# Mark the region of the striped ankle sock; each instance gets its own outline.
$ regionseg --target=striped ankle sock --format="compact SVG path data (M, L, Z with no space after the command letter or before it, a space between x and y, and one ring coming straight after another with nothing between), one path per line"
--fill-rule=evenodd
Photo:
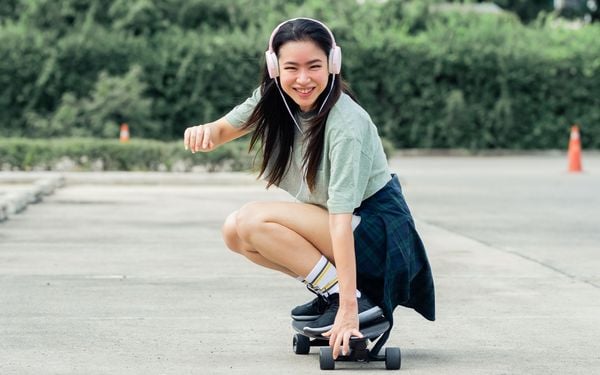
M336 267L323 255L312 270L303 281L306 284L318 293L326 297L332 294L339 293L339 288ZM357 298L360 298L361 294L358 290L356 292Z

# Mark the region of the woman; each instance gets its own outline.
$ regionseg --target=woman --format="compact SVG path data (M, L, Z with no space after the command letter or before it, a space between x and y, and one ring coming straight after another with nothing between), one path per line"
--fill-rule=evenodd
M432 276L425 251L403 197L397 177L390 174L377 129L366 112L356 103L339 75L341 67L341 52L330 30L321 22L305 18L287 20L275 28L270 38L262 83L250 98L217 121L185 129L184 146L192 152L208 152L227 142L252 132L251 149L259 145L262 156L260 174L267 182L267 186L275 185L289 192L299 202L253 202L245 205L226 219L222 232L226 246L257 264L292 276L303 282L317 295L316 299L292 309L292 318L305 321L304 331L328 337L336 359L341 346L343 355L348 352L350 336L361 336L359 324L384 315L392 323L392 311L398 304L413 308L429 320L434 320L434 293ZM377 344L380 350L390 331Z

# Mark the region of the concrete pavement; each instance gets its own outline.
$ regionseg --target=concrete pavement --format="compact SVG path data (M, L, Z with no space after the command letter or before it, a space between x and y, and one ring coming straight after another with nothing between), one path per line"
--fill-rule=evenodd
M222 175L223 181L214 176L159 174L65 174L66 185L0 225L0 374L319 374L317 350L305 357L292 354L289 308L312 297L296 280L258 267L226 250L218 234L224 216L249 200L289 199L284 192L267 191L249 175ZM534 156L473 158L463 157L408 157L392 159L391 168L399 174L408 200L429 253L436 281L438 321L430 323L411 311L399 307L395 313L396 325L388 344L402 347L404 374L593 374L600 366L600 291L599 214L600 156L591 155L584 159L585 174L568 175L564 156ZM385 371L382 363L360 364L337 364L348 373L379 373Z
M46 174L38 176L19 173L0 173L0 222L7 220L12 216L22 212L29 204L38 203L46 196L52 194L58 188L64 185L64 177L54 174Z

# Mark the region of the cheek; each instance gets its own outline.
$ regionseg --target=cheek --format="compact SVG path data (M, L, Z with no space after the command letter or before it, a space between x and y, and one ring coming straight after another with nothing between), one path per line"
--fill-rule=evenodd
M329 77L329 73L327 69L326 69L319 71L314 77L314 79L318 81L320 84L325 85L327 84Z
M294 79L291 77L283 75L280 76L280 81L282 85L287 86L288 86L294 83Z
M289 74L281 73L280 74L280 84L284 87L288 86L292 84L293 84L294 80Z
M282 79L281 83L281 87L283 91L291 97L295 97L296 93L293 88L294 82L294 80L284 81Z
M328 83L329 75L328 73L321 74L318 78L319 89L322 91L326 89Z

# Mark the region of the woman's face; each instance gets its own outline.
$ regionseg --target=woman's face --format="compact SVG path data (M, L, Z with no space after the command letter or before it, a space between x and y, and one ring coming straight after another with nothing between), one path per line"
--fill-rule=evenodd
M291 41L284 44L280 47L279 54L280 81L284 92L290 96L302 111L308 111L314 108L317 99L327 86L329 74L328 69L328 58L322 49L315 43L311 41Z

